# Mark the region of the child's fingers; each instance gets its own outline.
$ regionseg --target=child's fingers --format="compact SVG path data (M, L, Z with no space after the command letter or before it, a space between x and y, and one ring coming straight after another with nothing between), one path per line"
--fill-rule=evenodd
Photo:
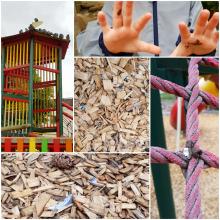
M209 21L206 27L205 34L205 35L209 37L216 28L219 22L219 14L220 13L216 12Z
M188 41L186 40L190 38L190 33L187 26L184 22L182 22L179 24L179 28L181 39L182 42Z
M214 42L217 44L219 40L219 32L217 30L214 34Z
M124 26L129 27L131 26L132 20L133 3L132 1L128 1L126 4L126 16L124 18Z
M154 54L160 54L160 47L156 46L152 44L147 43L143 41L138 41L137 46L137 51L140 52L144 52Z
M146 14L139 19L134 26L134 27L138 33L142 31L142 30L149 21L151 19L152 15L149 13Z
M114 3L113 12L113 28L118 28L122 26L123 24L122 8L122 6L123 2L121 1L117 1Z
M102 29L103 33L107 32L109 29L109 27L107 23L106 17L104 13L105 12L100 11L99 13L98 11L97 19L98 17L98 21Z
M205 27L208 21L209 15L210 17L210 13L209 11L205 9L206 10L202 10L200 13L198 18L196 22L194 33L195 35L199 35L203 34L203 33L205 29Z

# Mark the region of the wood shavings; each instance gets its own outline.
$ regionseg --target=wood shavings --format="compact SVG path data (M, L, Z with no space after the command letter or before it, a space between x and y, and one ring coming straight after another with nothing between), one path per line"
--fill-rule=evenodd
M111 218L121 219L122 218L149 218L149 177L149 163L144 159L149 158L148 153L130 154L120 154L114 153L110 154L100 153L99 154L91 153L80 155L63 154L29 153L23 153L23 164L26 169L20 169L19 174L20 178L16 178L13 164L17 164L18 160L18 154L14 153L2 154L2 166L7 172L2 173L2 217L8 219L14 218L15 219L64 219ZM63 202L67 197L71 197L71 203L59 208L58 212L51 209L51 208ZM35 163L29 164L29 157L34 158ZM13 185L9 184L11 180L16 179ZM42 167L46 167L49 169L38 168L40 163ZM24 185L24 179L27 185ZM53 162L58 160L58 163Z
M149 66L149 59L133 58L75 58L75 89L74 93L75 105L74 117L76 142L75 147L75 152L141 152L146 151L149 146Z

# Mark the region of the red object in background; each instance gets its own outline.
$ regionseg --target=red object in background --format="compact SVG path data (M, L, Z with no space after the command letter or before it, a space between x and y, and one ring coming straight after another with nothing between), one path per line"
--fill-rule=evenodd
M210 76L210 80L214 82L217 88L219 89L219 75L215 74L214 74Z
M171 126L175 129L177 128L177 117L178 103L177 98L173 105L171 109L170 118L170 122ZM186 119L184 107L184 101L182 98L181 103L181 131L185 131L186 125ZM205 104L200 104L199 108L198 109L199 114L206 106Z

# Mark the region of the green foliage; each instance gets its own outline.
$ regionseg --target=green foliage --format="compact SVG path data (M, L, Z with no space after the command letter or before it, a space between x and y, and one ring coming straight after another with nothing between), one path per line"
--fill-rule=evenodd
M33 99L33 103L34 109L43 109L56 108L56 101L54 95L54 87L45 87L47 88L42 88L34 89ZM49 120L52 124L55 120L55 119L51 112L44 112L42 113L38 113L34 114L34 118L33 118L35 126L47 123ZM38 71L34 70L34 83L42 82L42 80L39 74L38 75Z
M218 12L219 10L219 5L218 1L202 1L202 4L204 9L208 9L211 13L212 15L214 12Z

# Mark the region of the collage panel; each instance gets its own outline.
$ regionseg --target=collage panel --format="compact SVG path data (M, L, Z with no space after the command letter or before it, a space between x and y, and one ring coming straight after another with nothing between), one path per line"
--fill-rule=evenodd
M164 57L180 57L203 56L219 56L218 41L219 5L219 1L174 1L147 1L74 1L74 16L75 22L74 31L75 56L106 56L110 57L121 56L128 56L153 57L157 56Z
M191 218L218 219L219 215L219 141L219 73L218 60L214 58L155 58L151 60L151 146L150 150L151 158L151 212L151 219L166 218L182 218L187 219Z
M2 217L6 219L83 219L110 218L117 219L140 218L144 219L149 218L149 164L148 153L135 154L101 153L79 154L56 153L58 154L34 153L3 153L1 161L2 177L1 181L2 187Z
M79 1L73 0L35 1L1 1L1 8L1 189L1 209L0 214L2 219L219 219L219 1Z
M148 151L149 143L149 59L133 58L75 58L75 82L74 101L75 143L74 150L77 152L140 152Z
M2 23L2 36L1 41L2 47L1 51L2 57L1 86L2 84L1 125L1 147L3 152L58 152L62 151L73 152L73 106L72 89L68 80L74 69L68 61L72 56L71 36L73 31L71 28L64 28L61 22L57 23L52 20L61 13L60 7L65 8L67 16L71 19L72 15L68 9L72 5L65 2L31 2L26 4L20 1L16 2L3 2L2 7L3 16ZM10 19L15 17L14 8L24 13L11 23ZM49 16L44 14L44 10L49 8L55 11ZM63 87L64 83L70 86Z

